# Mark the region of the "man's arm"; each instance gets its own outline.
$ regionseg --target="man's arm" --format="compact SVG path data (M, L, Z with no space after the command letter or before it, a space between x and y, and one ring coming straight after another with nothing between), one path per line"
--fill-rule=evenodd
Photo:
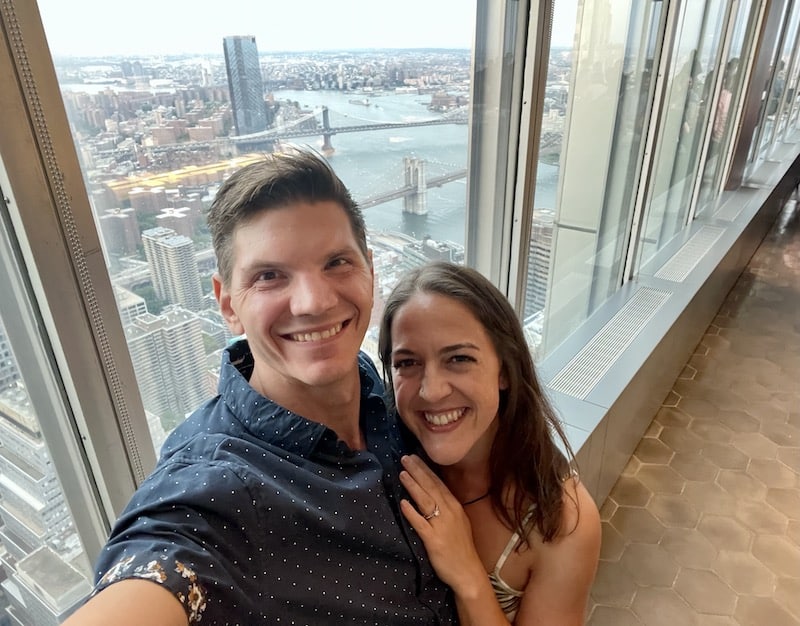
M169 590L149 580L126 579L113 584L106 588L90 599L64 622L62 626L106 626L111 623L117 626L140 626L144 624L151 626L188 626L188 618L180 602Z

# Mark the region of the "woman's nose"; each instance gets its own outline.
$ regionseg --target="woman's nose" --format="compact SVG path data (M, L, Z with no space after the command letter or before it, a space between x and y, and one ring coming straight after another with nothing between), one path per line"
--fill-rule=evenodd
M435 402L447 396L450 392L450 386L445 377L438 372L426 370L420 385L419 394L421 398L428 402Z

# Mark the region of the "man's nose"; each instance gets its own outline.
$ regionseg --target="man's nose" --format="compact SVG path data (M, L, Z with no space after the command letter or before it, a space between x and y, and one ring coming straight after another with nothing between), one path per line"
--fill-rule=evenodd
M294 283L291 301L291 309L293 315L318 315L336 306L337 298L335 291L324 276L308 275L298 277Z

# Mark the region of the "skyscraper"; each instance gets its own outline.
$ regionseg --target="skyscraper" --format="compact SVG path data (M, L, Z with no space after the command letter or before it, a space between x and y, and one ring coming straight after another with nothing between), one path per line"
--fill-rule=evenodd
M193 313L176 306L167 308L158 316L147 313L137 316L125 328L130 353L145 408L173 425L209 396L205 382L204 347L200 319Z
M193 242L187 237L178 234L172 229L157 227L142 232L142 239L146 258L149 264L154 288L158 297L172 304L178 304L194 312L203 309L203 295Z
M232 36L224 38L224 54L234 120L237 135L244 135L264 131L267 125L263 83L255 37L249 36Z

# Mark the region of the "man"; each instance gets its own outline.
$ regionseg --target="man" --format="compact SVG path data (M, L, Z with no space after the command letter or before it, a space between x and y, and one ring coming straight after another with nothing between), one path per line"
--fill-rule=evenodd
M374 278L363 218L346 188L323 159L310 152L271 155L234 173L220 189L207 217L219 266L212 283L221 310L232 332L248 337L224 351L218 395L197 410L168 437L155 470L139 488L118 521L98 563L98 581L93 597L64 624L154 624L166 626L194 624L452 624L456 619L449 592L435 576L420 542L399 513L399 438L396 424L387 418L381 383L372 362L358 351L369 324Z

